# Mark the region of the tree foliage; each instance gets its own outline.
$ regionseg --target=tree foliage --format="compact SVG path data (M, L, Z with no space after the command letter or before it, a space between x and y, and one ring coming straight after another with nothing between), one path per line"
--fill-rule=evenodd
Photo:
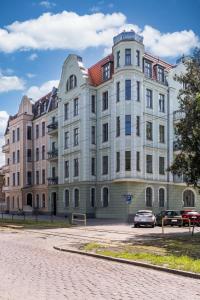
M175 76L175 80L181 84L183 88L179 91L178 98L180 105L180 110L183 116L177 124L176 127L176 131L178 138L178 142L180 146L180 151L175 157L174 161L172 165L169 169L173 174L183 175L186 182L189 185L200 188L200 49L196 48L193 53L192 57L184 62L186 68L186 72L178 76Z

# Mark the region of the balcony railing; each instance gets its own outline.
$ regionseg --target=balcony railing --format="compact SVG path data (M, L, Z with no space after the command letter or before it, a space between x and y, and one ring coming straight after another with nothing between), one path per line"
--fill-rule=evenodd
M59 158L58 157L58 149L54 149L50 151L48 151L47 155L48 153L48 159L51 160Z
M9 173L10 169L10 166L8 165L4 165L2 168L3 175L4 174Z
M48 185L57 185L58 183L58 177L50 177L46 180L48 180Z
M49 135L50 134L51 134L55 132L57 132L58 128L58 123L59 122L55 121L53 122L48 125L47 126Z
M10 150L10 144L6 143L8 144L3 145L2 148L2 152L5 153L9 152Z

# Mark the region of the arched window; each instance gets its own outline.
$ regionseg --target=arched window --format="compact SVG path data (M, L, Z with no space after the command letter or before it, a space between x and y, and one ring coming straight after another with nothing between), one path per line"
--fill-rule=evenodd
M66 90L68 91L76 87L77 85L77 79L75 75L70 75L70 76L67 81L66 86Z
M74 191L74 205L75 209L77 207L79 207L79 189L75 188Z
M45 208L46 206L45 194L42 194L42 208Z
M183 197L184 207L194 207L195 205L195 196L193 191L191 190L185 190L183 193Z
M32 207L32 194L30 193L28 194L27 195L27 205Z
M160 188L159 191L159 207L164 207L165 205L165 189L164 188Z
M69 207L70 201L69 203L70 200L69 195L69 191L67 188L64 192L64 203L65 207Z
M93 207L95 207L95 202L96 194L95 196L96 193L95 188L91 188L90 192L91 202L91 207L95 208Z
M147 187L146 190L146 206L148 207L152 207L153 198L152 200L153 197L152 187L151 189L151 187Z
M102 191L102 201L103 207L108 207L109 203L109 191L107 187L104 187Z

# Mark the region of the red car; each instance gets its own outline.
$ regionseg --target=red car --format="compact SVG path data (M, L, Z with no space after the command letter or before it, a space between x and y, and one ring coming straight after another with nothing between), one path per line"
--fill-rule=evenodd
M189 225L189 219L191 225L200 226L200 213L196 212L198 211L190 210L183 210L185 211L181 211L181 213L183 220L183 225Z

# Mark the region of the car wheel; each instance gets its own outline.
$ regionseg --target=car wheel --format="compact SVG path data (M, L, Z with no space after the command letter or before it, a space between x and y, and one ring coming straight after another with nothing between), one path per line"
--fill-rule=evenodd
M155 224L154 224L150 227L154 228L155 226Z
M139 226L136 224L134 224L134 227L137 228Z

